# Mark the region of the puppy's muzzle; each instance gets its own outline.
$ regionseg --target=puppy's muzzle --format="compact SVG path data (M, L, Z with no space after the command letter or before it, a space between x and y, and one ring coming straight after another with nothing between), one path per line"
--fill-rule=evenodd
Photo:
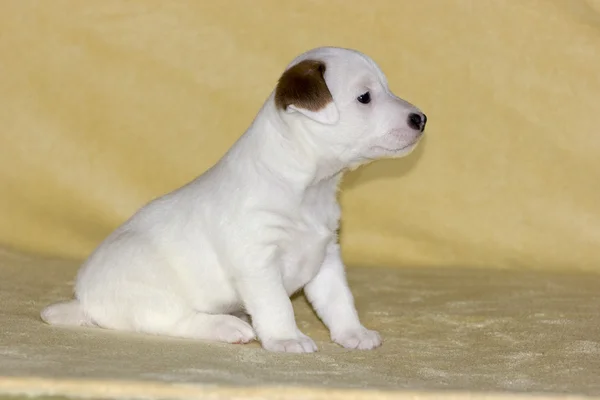
M425 114L421 113L411 113L408 117L407 122L410 127L415 130L419 130L417 131L422 132L424 131L427 120L427 118Z

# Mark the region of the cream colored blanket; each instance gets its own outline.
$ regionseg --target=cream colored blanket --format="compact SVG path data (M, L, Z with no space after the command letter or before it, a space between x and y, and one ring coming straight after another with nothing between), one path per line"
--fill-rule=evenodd
M274 354L265 351L257 344L231 345L118 333L97 329L68 329L51 327L41 323L37 314L43 305L70 295L70 282L77 265L73 262L26 256L4 251L0 253L0 265L4 279L0 283L0 377L0 392L106 396L115 397L223 398L323 399L336 398L384 399L477 398L523 398L522 393L543 394L549 398L558 394L600 395L600 328L598 321L600 276L595 274L439 269L350 268L349 277L362 318L366 325L380 331L386 342L376 351L348 351L330 342L327 332L301 296L295 302L299 327L317 341L320 351L311 355Z

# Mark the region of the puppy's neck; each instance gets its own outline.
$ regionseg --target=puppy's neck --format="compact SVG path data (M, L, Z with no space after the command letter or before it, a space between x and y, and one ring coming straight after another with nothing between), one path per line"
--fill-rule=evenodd
M325 184L330 184L337 187L345 168L339 160L327 159L313 144L306 140L301 128L297 126L292 127L284 121L276 110L271 101L267 101L249 128L230 150L223 161L229 164L238 164L247 171L254 170L261 178L274 180L290 186L299 191L304 191L313 186Z

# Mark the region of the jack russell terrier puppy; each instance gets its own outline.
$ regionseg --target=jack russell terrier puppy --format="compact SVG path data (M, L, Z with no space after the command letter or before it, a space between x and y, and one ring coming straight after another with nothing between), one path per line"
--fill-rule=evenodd
M280 352L315 352L316 344L298 329L290 296L301 289L329 331L333 341L346 348L371 349L381 346L380 334L361 325L347 281L337 238L340 210L336 195L343 172L381 158L397 158L409 154L420 141L427 119L419 109L391 92L384 74L372 59L354 50L330 47L309 50L291 62L247 131L213 167L188 184L147 204L103 241L84 263L77 276L74 300L50 305L42 311L41 318L48 324L67 326L94 326L110 329L232 343L246 343L258 338L265 350Z

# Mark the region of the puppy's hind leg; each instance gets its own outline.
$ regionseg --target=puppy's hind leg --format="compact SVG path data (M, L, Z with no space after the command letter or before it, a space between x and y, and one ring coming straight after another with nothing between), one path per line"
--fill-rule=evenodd
M255 339L255 334L253 328L246 322L236 316L223 314L210 314L195 312L180 320L170 329L164 333L176 336L204 340L240 344L245 344Z
M154 335L175 337L232 343L246 343L251 341L256 337L253 328L247 323L232 315L203 313L190 308L184 300L170 292L166 292L148 287L134 289L139 295L133 298L123 295L119 302L111 302L109 307L107 307L108 302L99 301L89 307L88 312L99 326L109 329L130 331Z
M99 325L109 329L128 330L147 334L232 343L247 343L253 340L255 335L251 325L232 315L222 314L211 314L199 312L189 307L186 301L173 293L146 287L136 289L138 296L132 298L122 297L122 301L114 303L110 310L103 308L96 308L96 312L102 309L102 313L90 312L95 322Z

